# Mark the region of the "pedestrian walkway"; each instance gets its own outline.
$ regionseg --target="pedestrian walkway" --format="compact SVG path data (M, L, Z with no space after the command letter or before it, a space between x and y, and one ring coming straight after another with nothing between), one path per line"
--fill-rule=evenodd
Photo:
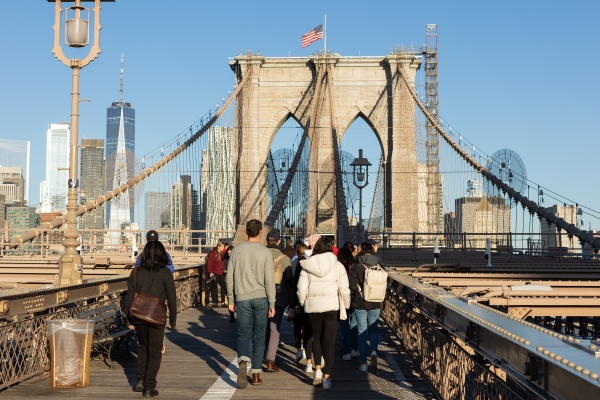
M263 384L255 387L249 384L247 389L241 390L236 388L237 367L235 363L237 333L235 324L230 324L226 308L209 309L203 308L191 308L179 314L176 331L166 331L166 348L158 378L159 399L265 399L284 399L291 400L327 398L332 399L436 399L435 394L414 369L409 358L390 335L386 326L380 329L379 369L365 373L358 370L359 360L342 361L342 348L336 344L336 358L332 373L333 389L327 390L311 386L313 374L306 374L301 366L294 364L295 353L292 324L284 320L282 324L282 339L285 343L280 346L276 363L282 371L278 373L262 373ZM2 399L46 398L79 399L113 398L117 399L142 398L142 394L133 392L135 380L136 359L128 357L124 350L114 351L115 369L110 369L102 361L92 361L91 368L90 386L82 389L50 389L48 379L22 383L0 393Z

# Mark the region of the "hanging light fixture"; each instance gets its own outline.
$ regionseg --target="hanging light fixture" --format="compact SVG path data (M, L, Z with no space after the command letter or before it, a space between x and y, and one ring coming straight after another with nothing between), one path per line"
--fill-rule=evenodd
M89 22L90 10L78 4L66 9L65 34L65 44L71 47L77 47L75 48L83 47L89 44ZM87 19L81 19L81 11L85 10L87 14ZM69 20L69 11L73 11L73 18Z

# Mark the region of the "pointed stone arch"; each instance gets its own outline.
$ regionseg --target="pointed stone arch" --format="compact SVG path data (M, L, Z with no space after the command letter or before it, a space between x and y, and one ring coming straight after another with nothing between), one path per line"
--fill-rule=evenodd
M239 82L245 74L251 73L251 78L244 89L244 101L238 103L238 116L243 116L244 126L238 126L238 147L239 151L237 177L237 197L238 221L266 216L267 205L260 202L265 196L267 176L264 163L274 136L287 119L294 117L302 127L307 127L309 111L314 102L315 76L320 76L317 72L326 68L331 75L327 80L333 87L322 90L318 116L314 123L316 127L314 142L318 148L311 149L318 159L314 165L319 165L331 155L333 146L332 135L332 115L337 115L338 141L355 119L362 117L373 130L380 144L386 165L386 209L385 226L395 232L411 232L418 223L418 197L415 104L403 79L398 75L399 70L410 85L414 85L415 74L421 63L421 53L398 53L379 57L342 57L338 54L316 54L306 58L254 56L250 54L237 56L229 63ZM314 232L333 233L335 217L326 223L313 227ZM318 193L319 187L313 187L311 191Z

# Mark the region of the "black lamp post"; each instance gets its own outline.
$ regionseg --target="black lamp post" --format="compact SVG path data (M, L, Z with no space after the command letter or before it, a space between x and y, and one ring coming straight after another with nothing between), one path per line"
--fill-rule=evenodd
M353 182L355 186L359 189L359 220L357 226L362 226L362 189L368 185L368 168L372 165L362 154L363 150L359 148L359 157L354 159L354 161L350 164L353 168Z

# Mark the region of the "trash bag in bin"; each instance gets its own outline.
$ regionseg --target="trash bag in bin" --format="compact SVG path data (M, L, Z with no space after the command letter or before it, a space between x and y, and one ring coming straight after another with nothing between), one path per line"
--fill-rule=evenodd
M50 386L60 388L74 388L85 387L89 385L89 372L91 348L96 320L62 319L47 320L47 325L50 353Z

